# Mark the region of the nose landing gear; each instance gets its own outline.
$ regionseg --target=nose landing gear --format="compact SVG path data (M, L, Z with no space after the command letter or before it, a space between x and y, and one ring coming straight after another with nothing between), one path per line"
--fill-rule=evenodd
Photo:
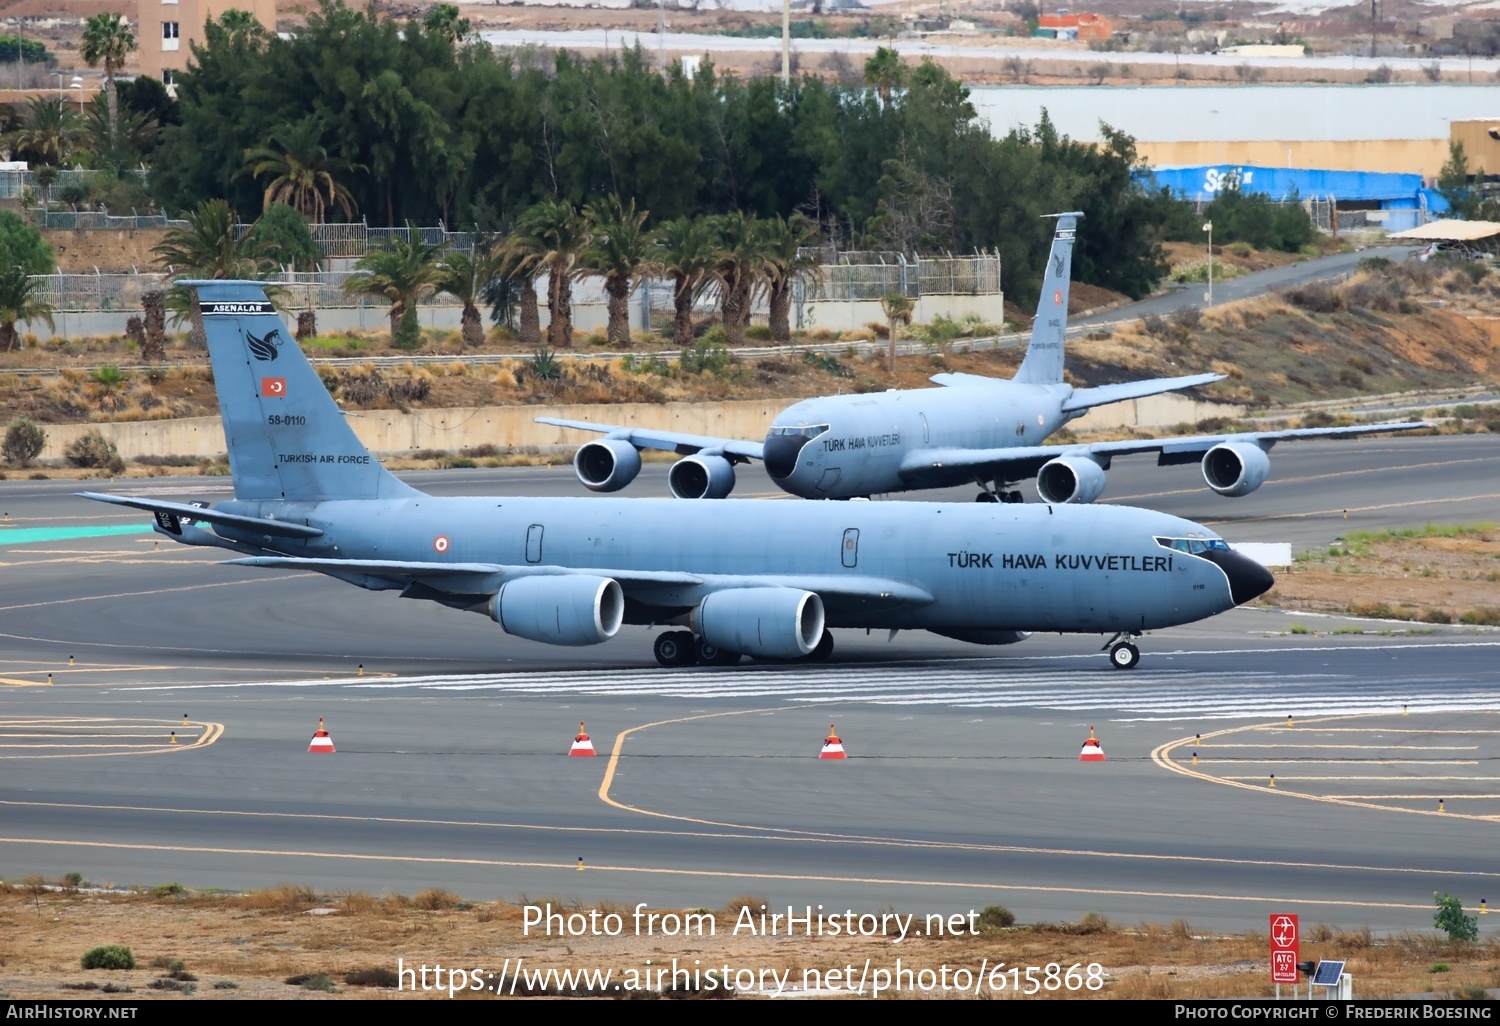
M1140 632L1119 632L1102 648L1108 650L1110 663L1113 668L1121 670L1133 669L1138 663L1140 659L1140 652L1138 647L1129 640L1140 636Z

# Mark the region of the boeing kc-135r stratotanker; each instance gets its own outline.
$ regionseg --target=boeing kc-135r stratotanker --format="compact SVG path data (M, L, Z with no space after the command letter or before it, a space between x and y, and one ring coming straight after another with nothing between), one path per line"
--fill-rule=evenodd
M782 490L807 498L843 499L977 483L981 501L1021 501L1010 485L1035 475L1038 496L1047 503L1091 503L1102 494L1113 457L1156 451L1159 465L1200 462L1206 485L1220 496L1239 497L1255 491L1269 475L1269 450L1279 441L1429 428L1426 421L1044 446L1040 442L1093 407L1218 381L1223 374L1203 374L1084 388L1071 387L1063 379L1071 258L1078 212L1059 215L1028 350L1013 380L957 373L934 375L939 388L819 397L794 404L775 418L763 441L737 440L541 417L539 423L606 434L576 451L574 465L581 482L593 491L612 492L627 486L640 471L642 447L684 454L667 473L670 492L678 498L724 498L735 485L734 464L759 459Z
M1197 621L1259 596L1273 584L1271 573L1195 522L1134 508L916 503L682 503L667 499L445 497L425 495L389 473L362 445L276 313L259 282L194 281L206 334L227 442L235 498L213 506L86 492L86 497L152 512L157 532L183 544L215 546L242 554L231 565L321 572L357 586L489 615L509 634L558 646L604 643L626 623L676 627L657 636L654 653L662 665L733 664L744 655L771 660L826 658L833 646L829 628L918 629L979 644L1011 644L1036 631L1111 634L1110 662L1121 669L1135 666L1140 654L1129 639L1146 630Z

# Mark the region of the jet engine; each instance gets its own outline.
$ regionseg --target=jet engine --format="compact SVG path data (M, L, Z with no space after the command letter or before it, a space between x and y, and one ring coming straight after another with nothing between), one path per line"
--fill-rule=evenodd
M1105 470L1096 462L1085 456L1062 456L1054 459L1043 465L1037 476L1037 488L1039 496L1046 502L1055 504L1070 503L1091 503L1103 492L1106 482Z
M676 462L668 471L668 482L671 493L675 498L700 499L715 499L727 497L735 486L735 476L732 464L723 456L700 453Z
M639 473L642 463L639 451L628 442L621 439L607 438L589 442L580 447L574 457L575 470L581 482L591 490L601 492L614 492L628 485Z
M490 602L489 615L509 634L548 644L578 646L602 643L616 634L624 618L624 596L620 585L613 579L593 576L565 574L521 577L505 582Z
M1021 642L1030 637L1032 632L1023 631L985 629L929 629L930 633L960 641L983 645L1006 645Z
M1240 497L1253 492L1264 482L1269 472L1269 458L1266 452L1254 444L1243 442L1225 442L1215 446L1206 453L1202 462L1202 472L1208 486L1218 494L1230 497Z
M754 587L713 592L706 597L692 614L690 625L705 641L722 650L764 658L794 659L811 653L823 637L825 620L823 603L817 594L790 588Z

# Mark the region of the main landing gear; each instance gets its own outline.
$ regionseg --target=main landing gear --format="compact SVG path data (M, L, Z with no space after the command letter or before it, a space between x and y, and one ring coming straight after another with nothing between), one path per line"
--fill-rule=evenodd
M654 654L659 664L664 667L677 667L693 665L712 666L738 666L743 654L724 650L687 630L675 630L665 632L657 637L654 646ZM831 656L834 645L831 633L826 629L814 650L806 656L787 662L824 662Z
M976 495L975 502L986 503L1020 503L1024 501L1022 494L1017 490L996 492L982 491Z
M1140 649L1128 639L1140 637L1140 632L1119 632L1103 648L1108 650L1110 663L1115 669L1122 670L1132 669L1140 662Z

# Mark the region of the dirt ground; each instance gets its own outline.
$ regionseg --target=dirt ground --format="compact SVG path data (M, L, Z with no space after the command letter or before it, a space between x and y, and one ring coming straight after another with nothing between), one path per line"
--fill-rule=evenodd
M0 998L109 1000L320 999L422 996L445 1000L456 983L456 998L487 998L498 981L502 996L541 996L756 998L774 994L773 971L786 987L820 982L824 996L839 996L847 966L872 989L875 969L933 970L900 997L964 997L941 988L943 966L951 985L984 974L980 997L1009 998L1026 987L1025 966L1037 966L1041 997L1108 998L1254 997L1271 995L1265 936L1204 936L1186 922L1123 925L1090 916L1077 923L1024 925L1002 930L964 917L953 936L916 938L925 920L918 914L909 937L897 943L894 923L887 934L851 939L734 936L742 908L763 899L738 897L714 915L713 935L676 939L634 937L629 907L602 906L598 911L622 916L623 936L597 939L523 936L524 910L506 902L468 904L439 889L409 897L348 894L318 897L290 884L242 896L106 894L51 889L32 881L0 890ZM1500 943L1454 944L1433 933L1386 938L1304 922L1303 958L1346 957L1362 997L1424 994L1473 997L1500 984ZM129 947L136 968L83 970L79 965L84 952L105 944ZM529 977L546 970L611 970L603 991ZM671 967L673 959L716 973L671 981L645 977L648 967ZM741 988L727 994L720 981L725 965Z

